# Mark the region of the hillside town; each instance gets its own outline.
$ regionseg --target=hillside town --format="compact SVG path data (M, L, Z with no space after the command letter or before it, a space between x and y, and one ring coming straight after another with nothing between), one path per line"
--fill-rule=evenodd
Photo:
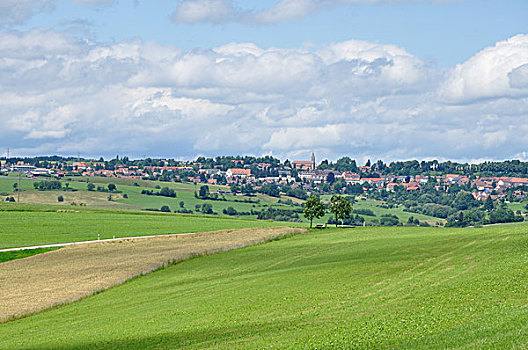
M317 165L313 152L310 160L280 161L272 157L257 158L251 157L235 157L199 158L194 161L177 161L170 159L162 159L130 160L126 157L106 161L102 158L98 159L70 159L59 157L48 157L25 159L1 159L1 173L18 173L33 177L94 176L183 182L201 184L228 185L233 192L259 192L273 184L280 191L283 187L297 192L299 198L306 199L306 192L320 191L353 194L365 194L379 192L392 193L400 191L411 193L419 193L425 185L433 186L436 191L448 192L453 185L471 189L475 200L484 201L489 197L495 201L504 199L508 193L519 200L527 197L528 177L512 176L484 176L466 173L463 167L458 166L458 173L442 173L437 162L431 162L430 171L414 174L408 171L401 175L406 166L400 166L398 171L390 171L393 164L385 165L380 161L372 165L368 162L362 166L356 166L355 161L343 157L350 170L339 170L339 159L334 165L326 160Z

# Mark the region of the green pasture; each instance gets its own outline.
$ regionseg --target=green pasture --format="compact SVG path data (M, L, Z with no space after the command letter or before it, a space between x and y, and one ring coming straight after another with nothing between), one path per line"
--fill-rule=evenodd
M379 228L327 229L225 253L191 259L134 280L74 304L5 324L0 326L0 349L130 349L256 349L269 348L292 349L511 349L528 347L528 226L473 229Z
M225 217L173 214L168 213L121 211L109 210L96 210L80 207L66 207L62 209L54 206L43 206L22 204L0 203L0 248L5 248L91 240L100 239L148 235L195 232L227 229L278 226L291 226L293 223L276 222Z
M389 214L398 216L403 223L406 223L411 216L422 221L426 221L443 222L446 220L426 215L408 212L403 211L404 206L400 206L390 209L381 208L380 206L384 203L379 201L367 199L365 200L360 200L355 203L353 207L356 209L369 209L373 211L376 215L378 217L384 214ZM363 217L367 218L366 216Z
M436 218L431 216L420 214L407 212L403 211L403 206L396 207L391 209L382 208L381 206L385 203L380 201L369 199L364 200L357 200L353 205L353 209L369 209L376 215L375 217L371 216L361 215L367 222L371 222L376 219L380 220L379 219L380 215L389 214L398 216L400 221L404 224L408 221L409 217L413 216L412 217L421 221L427 221L431 223L440 222L445 222L445 219ZM331 195L322 196L322 200L326 202L330 201Z
M204 200L194 196L195 191L198 192L201 185L183 183L151 181L123 178L87 177L71 177L66 180L62 180L63 187L67 186L71 189L77 190L77 192L71 192L62 190L48 191L38 191L34 189L33 182L44 180L22 178L21 183L22 193L27 195L32 194L31 201L35 203L48 204L54 204L68 207L72 203L79 204L88 202L88 206L94 206L121 209L159 209L166 204L172 211L184 209L191 210L195 213L195 206L206 203L211 205L214 212L221 216L223 210L232 207L241 212L250 212L254 210L258 211L270 206L278 208L290 209L297 208L289 205L276 203L279 199L259 194L254 196L230 195L223 195L228 201ZM157 196L152 196L141 194L142 190L160 191L155 186L168 187L175 190L177 194L176 198ZM115 184L121 193L105 193L94 191L87 191L88 180L96 186L106 187L111 183ZM0 178L0 193L8 193L16 197L16 193L13 188L13 184L17 178ZM211 192L226 188L224 186L209 186ZM65 200L61 203L57 202L58 195L62 195ZM261 203L249 203L239 202L244 200L259 201ZM113 196L112 201L105 200L109 195ZM251 215L243 217L250 218L257 218ZM103 201L94 199L104 197ZM179 206L183 200L184 208ZM125 193L128 198L121 198Z
M41 248L28 250L12 251L4 252L0 252L0 263L1 263L17 259L25 258L31 256L59 249L54 247L52 248Z
M528 203L526 200L522 202L516 202L508 203L508 208L514 211L515 212L519 210L523 213L527 213L528 211L528 209L525 209Z
M211 200L203 200L194 196L195 189L193 185L188 185L185 187L181 185L175 189L178 197L174 198L156 196L152 196L141 194L143 188L131 186L120 186L117 188L127 194L128 198L116 200L117 202L134 206L138 208L155 208L159 209L163 205L167 205L173 211L177 209L182 209L179 204L182 200L185 203L183 208L194 211L196 205L201 205L205 203L210 204L215 212L221 215L223 210L230 206L241 212L249 212L252 210L262 210L263 207L270 206L291 209L291 206L277 203L268 199L262 198L259 195L251 197L238 195L238 196L225 195L227 201ZM260 200L260 203L251 203L235 202L235 200L242 201L247 199L254 201Z
M177 190L199 190L200 184L193 184L177 182L169 182L145 180L140 179L128 178L102 177L99 176L95 177L90 176L86 177L77 176L79 177L66 177L65 180L70 180L70 182L77 182L84 183L91 182L95 184L100 184L105 185L111 183L116 185L133 186L136 184L142 187L152 189L157 186L164 187L168 187ZM208 185L213 192L219 189L229 189L229 186L212 185ZM82 188L86 188L85 184Z
M13 195L16 194L13 184L18 184L18 177L12 176L0 176L0 193ZM20 177L20 186L22 190L30 190L34 189L33 185L34 179L30 179L26 177Z

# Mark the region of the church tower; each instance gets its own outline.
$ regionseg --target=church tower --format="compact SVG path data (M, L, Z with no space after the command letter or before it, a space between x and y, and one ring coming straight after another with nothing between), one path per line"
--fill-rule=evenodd
M316 168L316 162L314 153L313 152L311 156L312 170L315 170Z

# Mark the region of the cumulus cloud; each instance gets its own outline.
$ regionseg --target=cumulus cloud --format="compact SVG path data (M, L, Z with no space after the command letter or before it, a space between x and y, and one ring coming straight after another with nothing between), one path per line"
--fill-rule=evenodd
M510 85L512 88L523 89L528 89L528 63L523 65L522 65L512 70L508 75L510 81Z
M526 89L522 90L520 88L526 87L526 70L524 66L528 65L528 34L520 34L504 41L500 41L493 46L485 48L465 62L457 65L451 72L439 92L442 99L448 102L458 103L471 102L488 98L495 98L499 96L510 97L517 97L526 96L528 92Z
M484 50L460 65L446 71L428 67L424 62L401 47L351 40L309 50L302 48L263 48L251 43L234 43L214 48L183 51L176 47L135 40L112 44L101 44L77 39L64 32L40 29L27 32L5 32L0 34L0 137L3 146L23 154L83 154L96 156L143 155L191 158L199 154L272 154L281 158L306 157L314 150L319 157L336 158L344 154L360 159L374 155L387 160L420 157L442 157L454 159L505 158L526 152L527 134L528 98L526 94L526 65L523 47L524 36L517 36ZM483 89L471 88L473 74L486 77L478 81ZM487 80L500 83L498 89ZM462 80L464 89L456 89ZM507 57L490 59L489 55Z

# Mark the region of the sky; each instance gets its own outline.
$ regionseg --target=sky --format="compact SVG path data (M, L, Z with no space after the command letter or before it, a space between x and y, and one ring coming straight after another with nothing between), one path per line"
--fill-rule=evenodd
M485 160L528 159L528 0L465 0L135 0L0 0L0 157L5 155L9 147L11 156L54 155L80 155L84 157L166 157L178 159L223 155L272 155L281 159L308 159L313 151L319 160L349 156L362 162L367 159L384 160L432 159L477 162Z

